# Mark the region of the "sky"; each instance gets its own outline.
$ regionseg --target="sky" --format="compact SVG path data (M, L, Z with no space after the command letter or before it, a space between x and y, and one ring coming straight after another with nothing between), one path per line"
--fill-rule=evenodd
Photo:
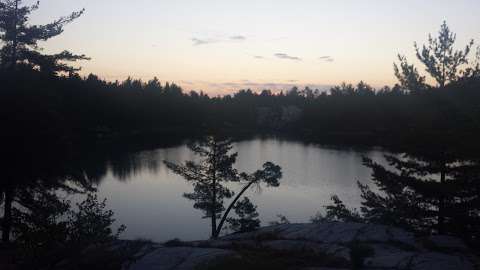
M413 42L425 43L429 33L436 34L444 19L457 35L457 43L461 49L470 38L480 41L480 0L404 0L400 1L376 0L211 0L41 0L40 9L31 15L32 23L47 23L70 12L85 8L84 15L66 27L63 34L42 44L46 52L59 52L65 49L92 57L90 61L81 63L83 75L93 73L106 80L123 80L129 76L146 80L156 77L163 82L167 81L174 82L186 90L202 90L213 95L231 93L241 88L264 89L289 89L294 85L324 88L344 82L356 83L362 80L376 87L395 84L393 65L398 53L405 55L415 64ZM25 0L27 4L35 1Z

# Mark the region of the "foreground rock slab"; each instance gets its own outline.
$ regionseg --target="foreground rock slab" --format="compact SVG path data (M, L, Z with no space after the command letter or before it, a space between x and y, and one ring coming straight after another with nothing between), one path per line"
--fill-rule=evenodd
M412 234L401 229L380 225L352 223L330 222L314 224L287 224L265 227L253 232L228 235L216 240L185 242L178 241L172 246L157 246L135 260L125 265L124 270L150 270L231 269L260 269L259 266L268 267L270 263L275 264L275 269L352 269L355 265L356 269L429 270L445 269L450 270L475 270L474 262L479 262L477 258L460 239L446 236L436 236L428 238L417 238ZM215 267L219 262L221 267Z
M203 248L185 247L161 247L146 255L137 261L131 264L127 269L134 270L187 270L194 269L198 266L210 263L215 260L229 257L233 257L238 254L233 251L222 249Z

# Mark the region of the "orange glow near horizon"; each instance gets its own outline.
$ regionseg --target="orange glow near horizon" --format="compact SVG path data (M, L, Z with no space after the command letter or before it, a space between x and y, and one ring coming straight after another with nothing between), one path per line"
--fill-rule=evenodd
M123 0L76 0L48 1L44 0L32 18L34 23L46 23L75 10L86 8L85 15L66 27L64 34L42 45L47 52L57 52L65 49L88 55L93 60L80 63L83 68L82 75L93 73L106 80L123 80L130 77L146 80L156 77L163 82L174 82L186 90L202 90L213 95L231 93L242 88L284 90L296 85L323 88L344 82L356 83L362 80L377 88L396 83L392 66L398 53L404 54L411 62L415 63L413 42L425 43L428 33L436 34L442 21L446 20L456 34L459 49L471 38L480 40L480 17L476 14L480 7L480 2L472 0L450 1L445 0L413 1L383 1L379 0L359 1L342 1L310 0L290 1L274 0L217 1L213 0L197 1L191 0L169 1L140 0L135 2Z

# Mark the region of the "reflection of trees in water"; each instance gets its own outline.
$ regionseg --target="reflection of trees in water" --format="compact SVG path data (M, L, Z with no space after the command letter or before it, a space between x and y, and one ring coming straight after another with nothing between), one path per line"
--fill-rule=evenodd
M52 204L54 200L62 200L55 195L59 190L70 194L87 192L95 189L105 177L110 170L120 180L128 179L145 169L152 170L157 170L159 166L156 151L142 151L153 146L130 146L109 144L99 147L93 147L77 146L60 136L58 130L50 130L42 133L37 130L47 130L39 128L32 124L28 130L24 128L15 130L3 137L1 143L3 154L0 165L3 175L0 181L0 206L2 206L1 217L3 240L8 242L17 213L23 212L34 213L41 208L41 204L45 204L44 198L48 198ZM170 141L164 145L173 145Z
M94 185L82 168L73 165L74 152L68 142L56 136L52 133L35 133L34 137L29 133L21 133L29 135L11 137L2 143L5 156L1 163L3 177L0 183L0 192L2 196L3 215L2 222L2 240L8 243L11 231L17 216L21 213L34 213L43 202L41 200L47 197L51 200L61 200L55 196L50 196L57 190L62 190L69 193L83 192L93 189Z
M144 171L156 173L162 168L161 161L164 159L161 157L168 153L168 149L174 146L178 146L184 143L182 139L175 140L169 139L164 139L164 143L152 145L138 145L112 144L97 148L93 151L83 150L83 154L79 157L76 164L86 175L90 180L96 184L100 184L100 182L109 172L117 179L121 181L126 181L133 178Z
M116 178L122 181L125 181L137 175L141 172L146 168L150 167L156 168L157 165L152 162L149 162L148 167L144 160L140 154L128 153L124 153L124 154L116 156L108 161L108 167Z

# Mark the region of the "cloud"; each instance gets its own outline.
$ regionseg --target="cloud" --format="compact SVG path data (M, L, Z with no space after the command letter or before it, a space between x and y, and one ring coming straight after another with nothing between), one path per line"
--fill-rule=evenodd
M191 41L192 41L194 46L205 45L205 44L209 44L217 42L217 40L210 39L206 39L192 38Z
M231 40L238 41L242 41L246 40L246 37L241 35L233 35L235 36L230 36L229 39Z
M302 59L298 57L294 56L291 56L287 54L283 53L277 53L273 55L276 57L282 59L293 60L297 61L301 61Z
M287 82L292 82L290 83L298 82L298 80L287 80Z
M197 37L191 38L192 43L193 41L193 46L205 45L214 43L223 42L241 42L246 40L247 39L245 36L239 35L233 35L226 38L227 37L219 38L195 38Z
M196 84L194 82L185 80L181 80L180 83L185 84L191 85Z
M322 56L318 58L319 60L327 62L334 62L334 58L333 58L330 56Z
M256 59L265 59L265 57L257 55L252 56Z

